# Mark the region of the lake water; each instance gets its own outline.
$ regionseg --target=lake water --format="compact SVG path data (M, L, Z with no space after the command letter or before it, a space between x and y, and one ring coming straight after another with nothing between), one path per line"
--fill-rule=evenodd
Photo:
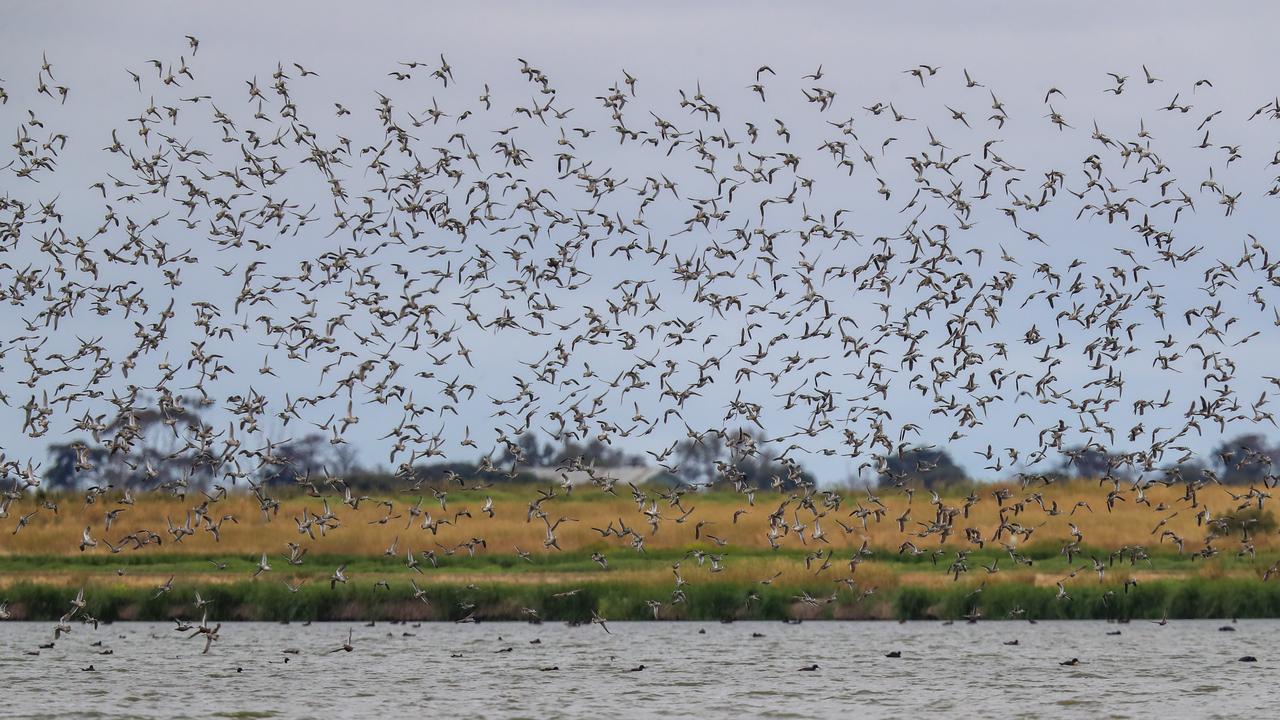
M1122 625L1085 621L958 624L869 622L609 623L610 635L598 626L533 625L512 623L452 624L326 623L304 624L226 623L209 655L200 655L205 643L158 623L118 623L94 629L79 625L51 649L37 648L52 639L53 623L0 623L0 717L133 718L220 717L313 717L318 718L435 716L508 718L739 717L1079 717L1274 717L1274 688L1280 661L1280 620L1170 622L1164 627L1144 620ZM354 650L329 653L345 644L351 630ZM1058 664L1075 656L1082 664L1066 668Z

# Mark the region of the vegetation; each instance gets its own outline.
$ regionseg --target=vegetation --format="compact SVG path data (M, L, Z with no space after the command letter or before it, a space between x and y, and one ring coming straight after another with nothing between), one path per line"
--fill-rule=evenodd
M1184 547L1156 536L1149 507L1119 502L1109 512L1097 482L1063 481L1053 486L1059 517L1034 508L1039 530L1017 546L1018 562L996 541L977 545L957 536L915 554L899 550L904 536L893 519L910 506L925 515L929 506L918 497L881 491L885 520L848 518L847 507L868 502L865 490L846 490L845 510L822 521L828 542L788 540L771 549L762 520L790 494L760 490L746 514L734 520L744 496L724 490L686 494L684 500L706 524L699 538L668 515L656 535L641 524L630 492L613 495L589 486L559 493L544 509L568 519L557 530L564 552L542 546L545 524L528 516L528 500L546 487L511 485L449 489L442 498L404 494L330 502L339 525L312 539L293 520L322 511L324 500L293 491L278 494L279 507L263 512L254 496L234 493L217 503L218 512L232 516L219 537L202 530L177 542L164 528L183 523L193 501L147 493L122 506L113 495L86 505L84 494L51 493L39 499L60 509L41 512L24 528L0 541L0 598L15 619L59 618L79 589L84 587L88 614L102 620L196 618L195 592L209 602L210 618L270 620L375 619L541 619L574 622L590 618L591 609L610 619L653 618L652 600L662 619L899 618L1117 618L1280 616L1280 586L1264 580L1265 570L1280 561L1274 516L1251 505L1222 513L1213 531L1200 526L1191 511L1171 516L1164 528L1187 540ZM986 485L976 490L943 489L943 500L956 506L973 500L966 522L990 527L998 516L997 492L1028 494L1028 489ZM592 529L640 523L646 538L643 552ZM145 528L159 531L164 543L138 550L118 539ZM1145 490L1152 504L1177 504L1180 490L1156 485ZM409 507L458 522L425 531ZM1222 551L1204 556L1195 542L1207 533L1218 536ZM76 549L86 524L94 526L99 547ZM108 534L101 531L104 503L121 510ZM1248 530L1253 555L1231 549L1232 538ZM288 563L288 542L308 551L299 565ZM342 565L350 582L331 587L330 575ZM253 577L265 547L272 570ZM480 514L485 499L492 499L493 518ZM1111 554L1120 547L1142 547L1142 553ZM421 574L406 563L410 551L417 560ZM607 568L591 559L594 552L607 558ZM1073 544L1071 524L1084 536ZM1098 578L1093 558L1106 568ZM173 577L171 592L158 591ZM1062 581L1069 599L1058 596Z
M794 459L777 449L757 429L742 429L684 438L663 455L630 453L595 439L558 445L530 431L503 440L503 451L493 460L427 462L402 466L393 471L361 465L353 447L316 433L271 443L273 451L265 457L254 481L271 489L309 485L315 476L336 476L357 491L391 493L409 486L437 485L458 476L493 484L527 484L535 480L530 468L615 468L657 465L670 482L692 484L720 483L758 489L788 489L815 482L815 477ZM219 458L210 455L187 467L169 461L181 444L179 426L188 433L205 426L197 404L181 399L164 411L137 411L100 429L95 440L80 438L48 446L49 462L42 474L46 488L57 492L95 486L140 489L201 489L210 487ZM1271 467L1280 460L1280 450L1259 434L1246 434L1221 442L1209 458L1191 458L1158 470L1165 481L1209 480L1231 485L1270 484L1276 480ZM918 444L878 457L876 480L881 487L915 487L927 490L970 488L978 484L942 445ZM1085 479L1131 479L1139 468L1146 470L1142 453L1125 453L1094 444L1062 449L1062 462L1047 473L1029 476L1036 480ZM1004 460L989 451L983 471L997 473L1005 469Z
M1146 582L1124 592L1118 583L1081 587L1067 600L1056 599L1056 589L1019 581L989 584L976 596L972 585L906 586L887 589L870 596L848 591L838 593L833 602L828 584L762 586L738 581L692 584L681 603L658 608L661 620L910 619L962 620L970 617L988 620L1216 618L1280 617L1280 586L1253 578L1192 578ZM92 584L85 593L87 614L101 621L198 619L202 611L195 610L196 592L208 604L209 617L221 620L287 621L366 620L475 621L528 620L588 622L593 611L611 620L648 620L654 617L647 600L669 596L669 587L645 582L603 579L586 582L538 585L505 582L475 587L450 582L431 584L425 603L405 581L385 589L367 583L329 588L327 584L311 583L292 593L283 583L242 581L186 585L158 597L152 589L124 583ZM52 621L65 612L78 589L62 585L20 582L2 590L13 618ZM802 592L818 599L818 606L801 602Z
M747 430L683 440L671 452L665 482L720 488L686 493L679 510L663 507L662 532L650 533L628 488L538 486L524 467L600 468L645 465L647 460L596 442L558 447L527 433L512 441L498 463L428 463L392 472L362 469L344 446L315 435L277 445L256 483L271 495L236 492L216 502L225 533L176 534L212 480L196 471L173 477L163 461L174 433L158 414L103 433L130 435L128 457L114 459L78 440L52 447L38 513L0 541L0 596L12 617L47 620L62 616L75 592L85 587L88 614L101 620L193 618L195 592L207 601L212 618L262 620L389 619L531 619L584 622L593 610L612 619L652 619L655 602L663 619L900 618L1114 618L1280 616L1280 594L1266 570L1280 564L1276 518L1244 495L1207 525L1197 512L1164 513L1157 529L1151 507L1178 507L1186 481L1270 485L1272 459L1280 456L1258 435L1223 442L1211 463L1194 459L1164 470L1165 481L1144 485L1145 504L1106 501L1108 487L1133 479L1133 457L1097 446L1068 448L1059 467L1046 475L1022 476L1020 485L974 483L944 449L929 445L908 446L878 463L880 489L836 488L845 508L823 519L824 541L786 539L778 547L766 536L764 518L813 477L758 435ZM999 524L1000 497L1022 499L1034 530L1012 547L960 537L903 550L931 508L906 488L937 492L949 506L964 506L964 524L988 529ZM540 491L556 493L546 511L565 520L557 531L563 551L544 546L545 527L527 512ZM330 504L337 525L312 538L294 521L323 513ZM642 526L643 552L600 531L624 524ZM350 497L321 496L317 476L341 475ZM139 550L123 538L144 531L156 531L163 543ZM695 505L701 534L673 519ZM853 518L848 508L878 505L883 514ZM1053 506L1030 500L1051 483ZM96 547L80 547L86 526L100 539ZM350 582L331 586L331 573L344 566ZM299 565L288 562L290 543L307 554ZM132 505L116 497L124 487L139 492ZM264 548L272 569L254 578ZM114 510L113 528L101 527L106 509ZM198 413L185 412L180 423L200 423ZM747 488L755 501L742 515ZM649 498L664 497L661 488L648 488ZM492 518L480 509L491 500ZM173 577L172 591L159 591Z

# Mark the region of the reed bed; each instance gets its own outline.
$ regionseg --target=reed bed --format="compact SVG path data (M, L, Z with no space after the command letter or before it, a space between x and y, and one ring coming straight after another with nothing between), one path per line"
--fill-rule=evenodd
M1151 619L1280 617L1280 586L1253 578L1188 579L1147 582L1124 592L1119 584L1084 586L1072 591L1071 600L1057 599L1055 590L1012 580L988 585L976 596L971 586L907 586L889 589L868 597L855 592L841 592L829 603L830 588L777 585L767 587L728 581L690 586L681 604L664 603L657 612L662 620L755 620L815 619L948 620ZM415 598L406 583L384 590L365 583L331 589L316 583L293 593L279 583L235 582L187 586L158 597L150 589L126 584L95 585L86 595L85 613L101 621L200 619L193 603L197 591L206 602L211 620L297 621L317 620L494 621L502 620L588 622L593 612L612 620L646 620L655 617L646 600L667 598L669 588L644 582L603 580L567 585L524 585L505 583L476 588L450 582L431 585L426 602ZM3 589L10 616L18 620L54 620L65 612L77 590L70 587L24 582ZM826 593L817 607L800 601L800 592ZM572 588L574 595L557 596Z

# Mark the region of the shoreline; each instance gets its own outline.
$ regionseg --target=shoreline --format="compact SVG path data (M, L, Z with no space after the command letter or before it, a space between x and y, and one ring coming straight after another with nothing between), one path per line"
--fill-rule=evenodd
M386 590L370 584L332 589L326 584L309 584L292 593L283 583L237 582L183 585L159 596L152 588L97 582L86 583L83 614L100 622L198 620L207 609L210 621L427 621L450 622L520 621L590 623L593 611L608 620L721 621L848 620L1079 620L1280 618L1280 586L1249 578L1190 578L1147 582L1124 591L1120 583L1072 587L1069 600L1057 598L1058 590L1012 580L983 586L897 587L867 596L844 590L818 598L810 587L760 587L728 582L685 586L685 601L671 605L670 587L597 581L573 586L494 584L483 588L445 583L419 582L428 603L417 597L407 580L398 580ZM19 581L0 589L0 597L13 621L57 621L68 609L80 586ZM662 602L656 617L648 601ZM196 592L208 606L196 609Z

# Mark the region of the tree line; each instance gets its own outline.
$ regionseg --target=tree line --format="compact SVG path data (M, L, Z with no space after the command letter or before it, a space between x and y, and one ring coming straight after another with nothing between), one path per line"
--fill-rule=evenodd
M597 472L613 468L654 467L653 480L671 484L706 485L725 482L741 489L789 489L816 481L815 475L756 430L742 429L725 432L694 434L661 451L631 453L598 440L557 442L532 432L501 440L501 453L472 461L439 461L404 464L393 470L362 465L354 448L317 433L273 443L267 440L257 469L232 474L269 487L305 486L338 477L355 490L390 491L410 486L439 485L455 479L493 483L527 483L537 481L531 467ZM143 489L203 488L224 482L228 474L208 441L209 432L196 411L174 409L138 412L93 431L93 436L48 446L49 461L40 474L47 490L73 490L92 486ZM1280 459L1280 448L1260 434L1245 434L1220 443L1209 458L1194 458L1164 468L1143 467L1139 454L1115 451L1096 445L1064 448L1061 461L1037 479L1134 479L1140 472L1145 479L1170 482L1200 480L1236 485L1277 483L1271 467ZM900 485L935 490L971 484L988 478L972 478L944 447L919 444L876 459L873 472L878 486ZM192 453L193 438L206 438Z

